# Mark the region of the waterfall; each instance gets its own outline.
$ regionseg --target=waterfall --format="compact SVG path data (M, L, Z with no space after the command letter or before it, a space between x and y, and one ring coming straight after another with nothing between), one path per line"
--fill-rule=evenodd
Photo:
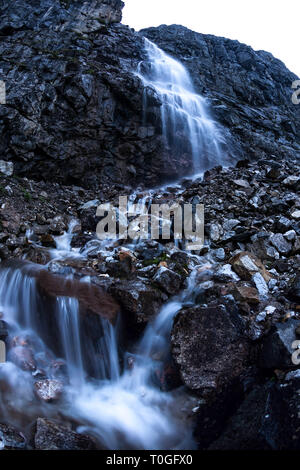
M221 129L211 118L207 102L205 98L196 93L188 72L181 63L168 55L145 37L145 47L147 55L147 60L140 62L138 69L138 74L145 86L144 97L144 121L146 121L147 107L147 88L150 87L154 89L161 101L161 115L164 139L171 152L174 152L179 155L187 152L191 156L192 174L199 174L212 167L226 163L227 157L224 147L225 141Z
M186 301L192 298L194 287L194 277L192 273L187 289L164 306L153 322L150 322L134 352L120 354L118 343L118 323L114 326L107 320L101 319L102 328L92 347L81 326L79 303L75 297L59 296L50 301L40 292L38 280L40 274L46 268L30 263L17 262L0 267L0 307L4 319L9 325L9 349L8 362L0 365L0 380L10 385L8 390L0 399L0 412L9 422L13 421L7 403L14 408L14 416L22 415L22 419L30 422L40 416L46 416L56 411L81 423L79 431L91 433L102 445L109 449L189 449L193 447L192 430L182 419L179 409L174 413L175 401L185 393L179 390L167 393L160 390L157 372L162 371L166 360L170 358L170 334L174 316ZM62 363L66 366L66 376L64 398L49 410L49 405L38 402L33 392L35 382L40 375L56 380L56 366ZM25 369L11 359L14 353L24 353L24 359L29 365ZM93 378L89 375L90 361L96 371ZM82 283L88 289L89 279L83 278ZM125 364L124 371L120 372L120 359ZM66 278L72 281L72 274ZM57 349L61 355L57 356Z

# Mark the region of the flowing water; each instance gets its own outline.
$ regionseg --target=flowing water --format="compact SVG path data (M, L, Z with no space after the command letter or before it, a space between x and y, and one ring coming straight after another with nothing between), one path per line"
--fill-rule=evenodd
M161 101L161 113L164 138L172 152L181 153L187 153L192 156L191 162L192 168L191 174L201 174L206 170L215 166L226 164L227 156L224 147L225 141L221 129L210 116L208 104L205 98L196 93L188 72L184 66L147 39L144 40L148 59L140 63L138 70L138 74L145 86L144 97L144 121L146 121L147 105L147 87L154 88Z
M185 304L193 304L195 292L195 276L202 261L196 257L191 257L193 268L184 291L165 305L154 320L149 323L139 343L134 346L130 352L122 351L120 347L121 324L119 320L115 323L103 318L99 327L99 335L90 339L82 327L79 300L74 296L60 295L51 300L43 296L38 284L38 279L42 271L48 268L25 262L0 266L0 311L9 326L9 349L8 362L0 365L0 413L9 423L26 426L40 416L60 416L77 423L78 431L89 433L96 438L100 446L111 449L193 449L192 426L182 415L180 403L186 402L187 398L184 388L167 393L161 390L159 377L170 356L170 335L174 317ZM168 56L153 44L145 40L148 62L140 64L139 73L146 86L152 86L160 96L164 135L169 146L180 145L180 137L183 133L189 142L195 173L224 161L221 150L222 136L217 126L209 115L206 100L196 94L186 69L177 61ZM80 250L71 247L75 221L64 235L56 238L56 249L50 250L53 262L71 258L85 258L91 250L99 250L103 256L112 256L112 244L93 240ZM40 377L63 380L65 393L60 401L55 404L41 402L34 395L34 383ZM151 204L153 194L150 190L140 201L141 206ZM82 278L81 285L87 292L91 285L90 278ZM136 202L136 193L129 200L129 206ZM64 279L73 281L75 275L71 273ZM129 245L134 249L138 242Z

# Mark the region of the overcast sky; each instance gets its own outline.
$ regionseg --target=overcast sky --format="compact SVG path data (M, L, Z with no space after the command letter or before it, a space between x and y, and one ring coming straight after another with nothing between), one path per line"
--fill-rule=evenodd
M138 30L150 26L157 26L161 24L181 24L195 31L207 34L212 34L238 40L251 46L256 50L265 50L270 52L276 57L283 61L289 69L300 77L300 0L253 0L249 1L241 0L125 0L125 6L123 13L123 23Z

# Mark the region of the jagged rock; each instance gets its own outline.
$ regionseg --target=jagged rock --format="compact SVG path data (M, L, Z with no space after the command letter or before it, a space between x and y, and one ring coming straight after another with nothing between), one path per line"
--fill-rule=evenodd
M292 356L294 349L292 348L293 342L297 340L295 329L300 325L299 321L290 319L285 323L276 323L272 328L270 332L263 341L259 362L261 367L268 369L284 369L293 367Z
M246 366L249 356L249 342L243 335L244 327L242 319L236 314L228 312L222 304L217 306L185 308L176 316L172 332L172 352L175 362L179 368L182 380L190 389L202 395L209 396L220 393L222 389L239 378Z
M153 281L157 284L166 292L170 295L174 295L179 292L181 284L181 279L180 275L169 269L165 267L160 267L153 278Z
M269 292L268 286L265 280L261 274L259 273L255 273L257 274L254 274L252 279L255 284L261 300L267 297Z
M60 381L56 380L52 380L46 379L48 380L42 380L35 383L34 387L36 395L43 401L47 402L51 402L56 401L60 398L63 391L63 385Z
M95 444L91 438L82 434L79 434L64 426L52 420L42 418L38 418L36 424L36 430L34 438L34 447L38 450L95 450Z
M232 258L229 261L232 266L233 270L244 280L251 280L253 275L257 273L261 274L267 283L271 278L271 276L265 268L264 266L258 258L249 252L240 252Z
M128 320L130 325L139 326L137 325L143 326L157 313L163 302L167 300L167 295L163 293L146 281L135 280L133 281L120 281L113 283L109 290L111 294L121 305Z
M271 235L270 240L271 244L277 249L279 253L283 255L287 255L292 250L292 246L284 237L281 233L279 234L275 234Z
M26 440L22 433L18 431L14 428L11 426L3 424L0 424L0 450L24 450L26 446Z

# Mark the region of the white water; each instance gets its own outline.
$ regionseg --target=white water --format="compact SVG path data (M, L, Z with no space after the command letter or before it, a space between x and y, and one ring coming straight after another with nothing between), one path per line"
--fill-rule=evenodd
M125 353L124 358L125 365L130 357L132 367L120 370L117 330L108 321L103 320L103 335L100 335L97 347L101 354L96 365L100 379L89 379L85 366L85 351L89 346L80 329L78 303L77 299L57 296L56 303L57 334L63 347L63 358L66 363L70 385L65 386L65 401L55 407L65 415L82 423L78 431L91 433L104 446L111 449L189 449L193 447L192 428L182 421L180 410L174 411L178 401L183 392L161 392L155 373L161 370L169 355L170 333L174 317L185 301L191 301L193 296L194 274L192 274L187 288L182 294L165 305L152 324L148 326L134 354ZM52 365L57 359L46 341L48 324L40 321L47 313L47 305L43 304L36 283L36 274L42 267L26 263L18 266L4 267L0 270L0 308L4 315L4 319L10 326L10 337L19 338L29 344L37 365L46 371L47 377L55 378L52 373ZM0 399L0 411L11 423L7 403L14 407L14 414L33 419L40 415L47 415L53 413L53 405L41 404L36 400L32 391L34 380L32 373L21 370L10 362L0 365L0 378L10 385L11 392ZM16 384L24 385L21 390Z
M170 334L174 317L185 303L193 304L197 266L196 261L186 289L163 307L155 319L148 325L140 342L129 352L119 352L118 324L114 326L106 320L101 320L102 331L92 345L81 329L78 299L67 297L57 297L52 308L56 323L57 339L61 346L61 355L66 365L68 380L62 402L52 405L39 402L32 391L35 379L31 371L23 371L11 362L0 364L0 382L7 384L7 389L0 396L0 413L8 422L27 425L39 416L54 416L58 413L81 424L77 430L94 435L101 446L111 449L193 449L192 425L183 419L180 407L180 400L186 401L185 391L181 389L166 393L160 390L159 376L170 355ZM221 133L209 115L206 101L194 92L193 85L185 68L146 39L146 49L148 53L148 64L140 64L139 73L146 86L152 86L160 97L164 136L169 147L177 147L177 151L191 151L194 173L201 172L210 167L223 163L225 158L221 151L222 141ZM28 344L39 369L43 369L48 378L56 378L53 366L57 361L53 345L49 342L48 325L45 320L50 306L42 299L36 285L36 272L42 268L28 263L16 266L0 268L0 310L10 327L10 342L15 337ZM80 250L71 247L75 221L63 236L56 238L56 250L49 250L54 260L84 257L92 250L101 248L103 255L111 256L111 251L106 250L106 243L94 240ZM151 191L139 201L141 206L151 203L152 195ZM181 149L182 142L188 140L189 148ZM82 279L88 289L90 279ZM135 193L129 201L133 204L136 198ZM90 367L93 371L93 379L89 373Z
M225 142L220 128L213 120L210 115L207 102L205 98L196 93L188 72L184 66L147 39L145 39L145 48L149 59L140 63L138 70L138 74L145 86L144 99L144 120L146 120L147 106L147 87L152 87L158 95L161 101L161 113L164 137L169 149L179 154L187 153L192 156L191 161L192 169L190 173L199 174L212 167L225 164L227 157L222 146Z

